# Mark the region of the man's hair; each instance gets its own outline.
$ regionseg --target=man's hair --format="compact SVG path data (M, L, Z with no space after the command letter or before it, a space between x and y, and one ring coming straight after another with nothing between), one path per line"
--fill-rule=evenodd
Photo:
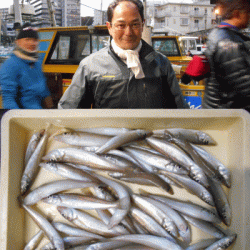
M250 11L250 0L218 0L218 1L217 5L220 10L220 15L222 19L222 20L231 19L233 18L233 12L236 10L243 10Z
M139 0L114 0L109 6L107 10L108 22L111 22L112 21L114 9L120 4L118 3L125 2L130 2L135 4L138 9L139 13L141 17L142 21L144 21L144 8L143 3Z

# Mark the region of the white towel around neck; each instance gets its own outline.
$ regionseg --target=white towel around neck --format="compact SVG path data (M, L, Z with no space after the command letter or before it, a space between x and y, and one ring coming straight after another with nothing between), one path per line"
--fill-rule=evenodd
M131 69L134 74L136 79L140 79L145 77L140 61L139 56L139 52L142 46L142 42L140 41L139 45L133 50L124 50L119 47L115 44L114 40L112 39L111 43L112 47L113 48L115 53L126 63L128 68L132 68Z

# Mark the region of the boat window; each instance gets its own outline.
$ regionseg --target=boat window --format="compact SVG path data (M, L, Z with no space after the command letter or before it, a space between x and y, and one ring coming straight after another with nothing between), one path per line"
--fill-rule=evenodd
M157 51L162 53L167 56L181 56L181 55L176 39L166 39L168 40L162 39L158 39L160 40L153 40L153 48Z
M46 61L45 64L51 64L74 65L78 65L82 59L88 56L92 53L97 51L108 45L109 35L100 34L96 34L90 35L88 31L72 31L70 32L58 32L58 33L52 46Z

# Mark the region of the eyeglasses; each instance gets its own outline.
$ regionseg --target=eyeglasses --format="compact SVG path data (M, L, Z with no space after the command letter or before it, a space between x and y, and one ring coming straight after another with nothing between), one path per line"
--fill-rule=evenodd
M136 30L141 28L142 27L142 23L140 22L135 22L137 23L128 24L122 23L118 23L112 24L111 22L112 27L113 25L115 29L120 31L124 31L128 26L133 30Z

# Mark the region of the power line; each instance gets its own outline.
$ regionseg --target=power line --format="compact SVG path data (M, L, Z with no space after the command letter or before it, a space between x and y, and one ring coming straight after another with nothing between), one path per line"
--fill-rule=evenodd
M103 11L92 7L81 3L81 5L85 6L92 9L102 12L103 12Z

